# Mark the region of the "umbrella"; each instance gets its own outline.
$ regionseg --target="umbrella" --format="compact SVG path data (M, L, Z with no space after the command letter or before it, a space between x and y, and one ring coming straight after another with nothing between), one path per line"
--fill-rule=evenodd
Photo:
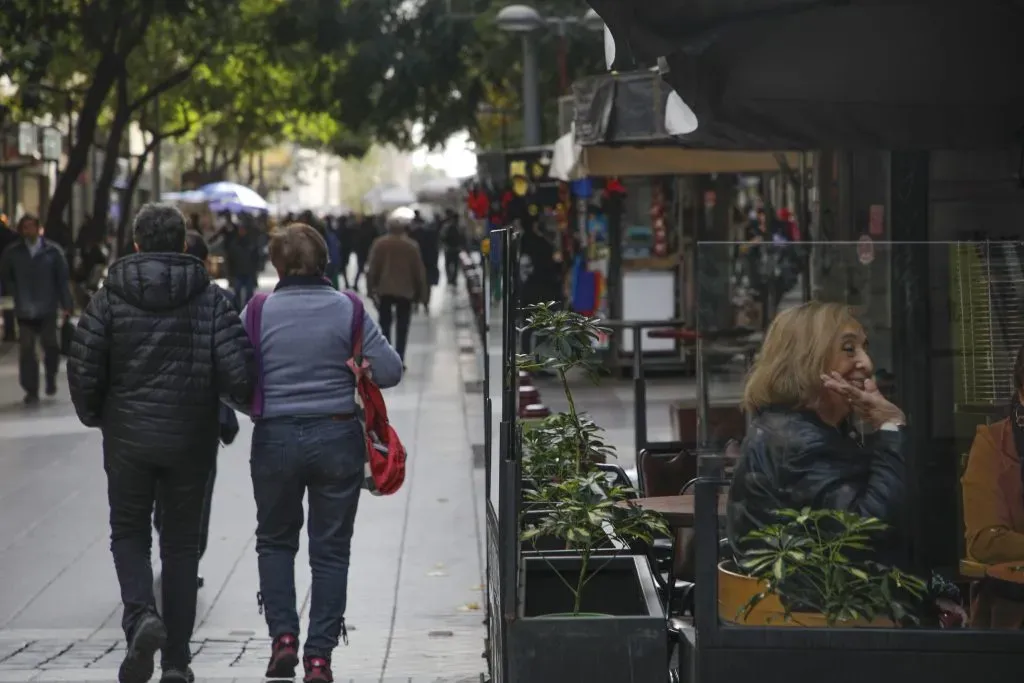
M269 207L268 203L255 191L245 186L229 182L216 182L201 187L196 191L202 194L210 205L210 209L217 212L223 211L244 212L267 211Z

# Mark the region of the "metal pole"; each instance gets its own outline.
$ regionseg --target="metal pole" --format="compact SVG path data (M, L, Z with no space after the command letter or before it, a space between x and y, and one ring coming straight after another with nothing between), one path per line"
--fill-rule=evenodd
M536 51L532 36L525 33L522 38L523 56L523 141L524 147L534 147L541 145L541 115L539 97L539 78Z
M808 211L807 170L806 152L800 151L799 160L798 213L797 224L801 233L801 240L810 243L809 234L809 228L810 222L807 216ZM809 250L814 247L808 245L800 245L804 250L802 261L802 294L804 303L810 301L812 296L810 272L810 255Z
M647 431L646 398L646 386L643 367L642 340L643 327L638 324L632 327L633 349L634 412L634 423L635 452L637 456L648 446Z
M161 169L162 161L161 148L162 144L158 141L154 146L152 154L152 178L151 201L156 202L160 201L161 195ZM162 126L160 106L160 98L158 95L153 102L154 109L153 120L153 136L159 137Z
M71 191L67 206L67 224L73 239L77 238L78 232L75 221L76 181L71 184ZM66 95L66 110L68 125L67 137L68 153L67 151L69 161L73 150L74 143L73 101L70 95Z

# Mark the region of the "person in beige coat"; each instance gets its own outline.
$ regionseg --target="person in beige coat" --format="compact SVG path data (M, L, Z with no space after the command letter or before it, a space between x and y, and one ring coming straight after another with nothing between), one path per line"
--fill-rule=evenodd
M425 269L417 243L406 234L414 214L410 209L400 208L392 212L387 218L387 234L374 241L369 254L367 268L367 283L369 294L376 304L379 312L379 324L384 335L404 360L413 305L427 305L430 293ZM392 336L392 320L395 324L394 336Z

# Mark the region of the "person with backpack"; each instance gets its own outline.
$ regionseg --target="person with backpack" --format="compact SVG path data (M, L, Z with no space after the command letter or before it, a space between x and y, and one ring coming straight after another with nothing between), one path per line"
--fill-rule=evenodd
M155 651L162 649L162 683L192 683L190 641L195 626L203 505L217 453L220 428L218 416L222 396L242 405L251 400L255 371L252 348L239 316L226 293L212 282L203 263L186 252L186 219L176 207L160 204L145 204L135 217L133 235L136 253L112 263L105 285L91 300L77 325L68 362L70 395L80 422L103 431L103 465L107 478L111 547L124 607L122 626L128 643L118 677L119 683L144 683L152 677ZM156 610L151 559L153 509L158 494L164 510L159 541L162 566L162 615Z
M328 247L321 233L306 224L291 224L274 236L270 244L270 260L280 279L272 295L257 295L242 312L261 370L250 411L254 421L250 466L257 512L256 544L260 585L258 604L263 609L272 643L267 678L292 678L299 662L300 628L295 589L294 564L303 522L303 497L308 495L308 528L312 594L303 661L306 683L332 682L331 658L340 636L347 640L344 618L352 534L368 456L366 437L356 402L356 368L362 377L367 364L378 387L396 386L403 376L402 362L371 317L364 314L359 296L336 291L326 278Z

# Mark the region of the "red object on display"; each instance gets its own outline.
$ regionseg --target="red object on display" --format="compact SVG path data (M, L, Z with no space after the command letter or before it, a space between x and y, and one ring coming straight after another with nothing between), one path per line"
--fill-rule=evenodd
M608 179L605 184L604 193L606 197L615 194L626 195L626 190L623 184L618 179L613 177Z
M476 219L480 220L484 219L487 215L489 203L486 193L481 190L476 190L470 192L467 198L467 207L471 213Z

